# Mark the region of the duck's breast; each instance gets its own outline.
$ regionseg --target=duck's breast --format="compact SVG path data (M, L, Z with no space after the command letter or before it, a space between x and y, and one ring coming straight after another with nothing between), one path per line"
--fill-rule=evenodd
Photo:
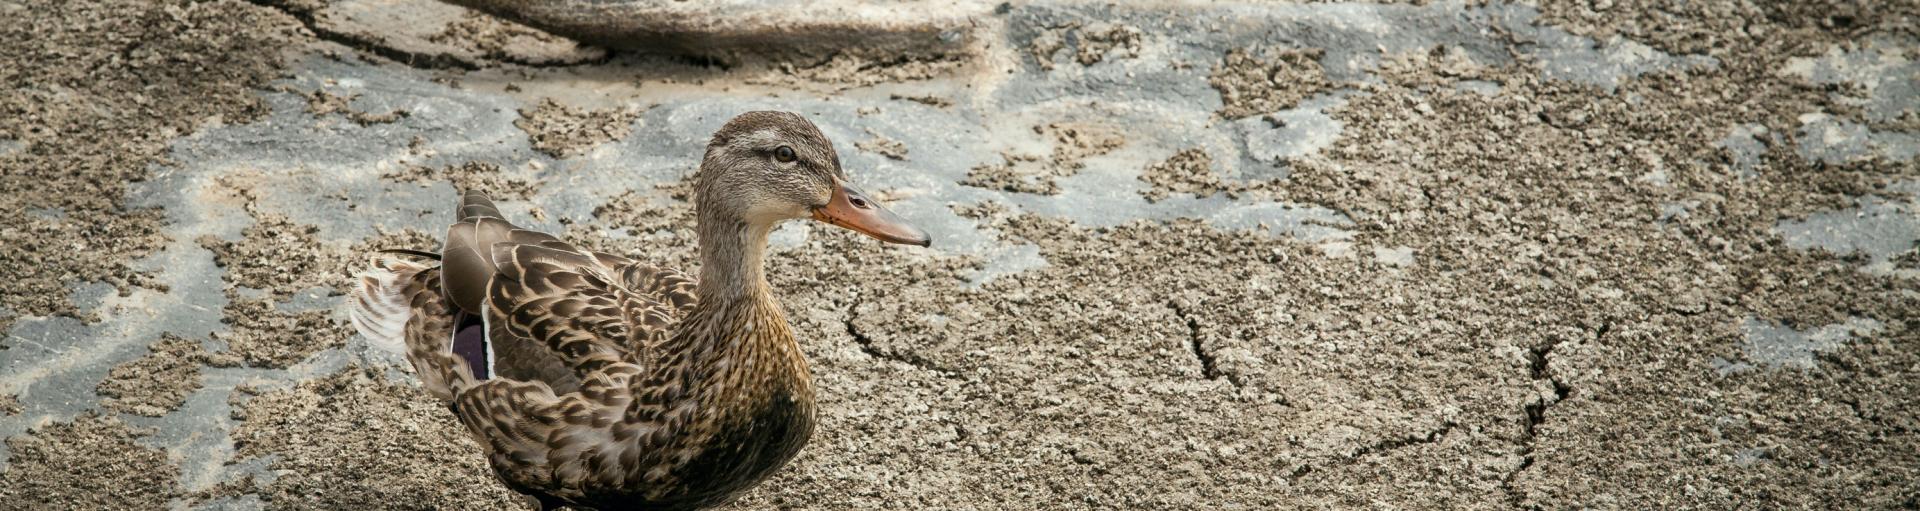
M738 419L720 427L710 447L682 467L680 479L707 488L697 488L693 493L711 494L718 500L710 504L718 504L732 499L739 491L752 487L767 478L795 457L811 436L814 425L813 407L810 397L783 390L775 393L750 412L740 414Z
M627 493L588 495L596 509L694 510L725 504L770 476L794 458L811 436L814 426L814 409L810 395L783 390L732 415L729 419L713 423L714 433L697 455L674 470L668 480L678 483L678 488L650 488L642 490L647 496Z

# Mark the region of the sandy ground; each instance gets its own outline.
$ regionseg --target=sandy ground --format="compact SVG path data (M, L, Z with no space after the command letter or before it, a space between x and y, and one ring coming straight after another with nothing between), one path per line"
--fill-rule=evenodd
M775 108L805 113L835 140L852 175L937 237L933 249L883 247L841 231L794 225L777 232L770 272L810 359L822 402L820 432L792 466L735 505L742 509L1377 509L1918 508L1920 493L1920 6L1908 1L1771 4L1608 1L1531 4L1214 3L1126 6L1019 1L978 17L976 54L767 63L638 56L585 47L473 13L420 1L0 1L0 303L0 509L493 509L525 506L491 479L475 445L391 354L372 349L346 326L341 291L370 248L434 248L458 187L492 191L515 218L592 246L691 268L693 246L687 181L708 134L738 111Z

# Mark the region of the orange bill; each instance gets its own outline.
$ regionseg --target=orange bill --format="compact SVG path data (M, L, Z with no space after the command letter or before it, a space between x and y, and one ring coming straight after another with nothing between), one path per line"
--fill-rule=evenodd
M812 215L813 219L865 234L885 242L925 246L930 246L931 240L927 233L905 222L902 218L883 207L860 190L836 178L836 188L828 204L813 209Z

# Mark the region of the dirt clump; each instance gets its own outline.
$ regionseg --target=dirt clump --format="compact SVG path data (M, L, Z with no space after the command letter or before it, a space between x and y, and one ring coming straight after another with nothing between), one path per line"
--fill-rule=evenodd
M1302 49L1276 48L1263 51L1242 48L1228 50L1221 65L1215 68L1208 78L1209 84L1220 93L1223 105L1218 113L1222 118L1233 119L1290 109L1303 100L1330 88L1334 85L1327 77L1319 61L1325 52L1320 49Z
M141 433L115 417L87 413L68 421L33 428L25 434L5 439L11 453L5 471L0 473L0 500L19 509L150 509L179 496L180 490L175 479L179 469L169 460L165 452L138 444L134 441Z
M460 48L474 53L485 59L529 65L578 64L606 58L606 50L581 44L569 39L496 17L477 13L468 13L465 17L448 25L439 33L428 36L427 40Z
M954 104L952 100L946 97L930 95L907 95L895 94L890 96L890 99L898 101L901 100L910 101L938 108L945 108L950 107Z
M1060 51L1070 46L1074 48L1073 60L1086 67L1101 62L1116 48L1122 51L1121 56L1129 58L1138 57L1144 32L1126 24L1101 21L1085 25L1075 22L1047 29L1035 37L1029 45L1029 51L1041 69L1050 70L1055 68L1054 60Z
M758 77L749 79L747 83L763 85L807 86L830 85L843 89L868 86L883 83L896 83L927 80L952 73L965 65L965 61L961 56L925 55L879 56L865 56L843 52L820 62L808 65L782 62Z
M336 374L298 384L292 388L258 395L236 404L235 418L240 424L232 434L240 460L273 457L267 466L279 475L261 487L259 494L269 509L523 509L526 502L494 479L481 451L442 403L415 386L388 381L381 373L350 366Z
M1245 181L1224 179L1215 174L1213 157L1203 149L1191 148L1179 152L1165 160L1148 166L1138 179L1151 185L1148 189L1139 191L1141 195L1150 202L1158 202L1176 193L1187 194L1202 198L1222 193L1235 200L1251 192L1269 190L1275 185L1274 181Z
M444 166L406 165L403 169L383 174L382 179L400 182L410 182L423 185L447 181L458 191L481 191L496 199L525 200L538 190L538 182L510 176L497 164L487 162L471 161L466 163Z
M0 416L12 416L17 415L24 410L18 399L17 395L11 394L0 394Z
M1067 47L1068 41L1067 32L1078 27L1079 23L1070 23L1065 25L1049 28L1037 35L1030 41L1028 50L1040 69L1049 71L1055 69L1054 56Z
M513 123L527 133L535 149L556 158L568 158L586 153L596 146L625 138L631 131L640 112L631 109L617 108L590 111L562 104L546 97L535 108L518 110L522 118Z
M908 149L905 144L897 140L874 134L872 138L856 142L856 147L863 151L878 154L891 160L906 160L908 155Z
M296 223L284 215L273 213L255 213L255 223L242 231L242 240L228 241L209 235L195 240L204 248L213 252L215 264L226 270L223 277L230 285L260 290L282 299L311 288L345 289L342 280L347 260L344 254L322 242L318 237L319 227L312 225Z
M969 169L967 176L961 183L968 186L1014 192L1051 195L1060 193L1056 178L1067 176L1076 169L1051 165L1038 155L1002 152L1000 163L982 165Z
M1124 52L1124 56L1130 58L1137 57L1141 48L1142 32L1134 27L1116 23L1098 22L1080 31L1078 47L1075 54L1077 61L1084 66L1089 66L1102 61L1113 50L1117 48Z
M283 91L304 96L307 100L307 113L320 117L338 113L360 126L369 126L375 124L391 124L411 115L405 109L396 109L385 113L375 114L356 110L351 107L351 102L359 96L358 94L343 95L333 94L321 89L316 89L309 93L304 93L290 87L283 87Z
M199 340L183 338L170 333L164 333L149 348L150 353L143 357L115 366L98 386L97 391L103 398L101 406L114 411L150 417L159 417L178 409L193 392L201 388L201 366L232 367L239 365L240 360L229 354L211 354L203 349Z
M1893 263L1893 268L1901 270L1920 270L1920 247L1900 253L1889 260Z
M1108 153L1126 144L1126 138L1114 128L1102 125L1070 122L1056 122L1033 127L1035 133L1053 141L1053 149L1047 157L1022 153L1001 153L1002 163L982 165L972 168L960 183L969 186L1014 192L1053 195L1060 192L1057 180L1075 175L1086 166L1083 159Z
M228 331L215 333L213 337L228 344L224 353L239 357L248 367L287 368L321 351L342 346L352 331L351 326L332 317L331 310L319 309L289 313L280 310L272 299L250 298L228 291L229 304L224 308L222 322L228 326Z

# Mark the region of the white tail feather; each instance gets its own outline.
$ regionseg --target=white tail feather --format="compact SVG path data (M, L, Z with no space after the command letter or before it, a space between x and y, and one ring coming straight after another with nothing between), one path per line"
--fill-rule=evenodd
M396 353L405 353L405 327L411 316L410 305L404 293L405 283L426 267L392 258L383 258L375 262L374 267L359 275L359 281L353 292L354 306L351 310L352 321L357 331L376 347Z

